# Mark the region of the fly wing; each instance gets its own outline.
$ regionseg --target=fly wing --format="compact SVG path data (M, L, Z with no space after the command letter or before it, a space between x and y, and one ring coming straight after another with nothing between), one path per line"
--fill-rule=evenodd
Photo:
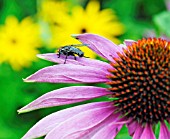
M88 46L88 44L73 44L71 45L68 46L77 47Z

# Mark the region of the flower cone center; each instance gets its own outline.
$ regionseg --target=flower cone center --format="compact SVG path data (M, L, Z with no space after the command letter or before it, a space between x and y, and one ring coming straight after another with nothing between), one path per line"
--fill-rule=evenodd
M138 41L127 47L123 54L119 54L119 58L114 58L115 62L110 64L115 68L109 70L111 74L108 77L111 81L107 83L112 87L108 89L113 92L113 97L118 99L113 101L116 107L117 105L118 110L128 117L136 120L140 123L152 123L150 124L156 123L160 121L167 120L170 116L170 42L160 39L153 39L143 39Z

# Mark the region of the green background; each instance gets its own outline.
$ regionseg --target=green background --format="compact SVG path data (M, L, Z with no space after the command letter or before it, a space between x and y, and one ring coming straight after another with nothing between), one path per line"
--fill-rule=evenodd
M42 60L37 60L39 61L33 63L31 67L22 69L21 71L14 71L7 62L0 65L0 111L1 109L0 118L0 139L17 139L22 137L30 127L34 125L38 120L51 113L58 110L76 105L69 105L57 107L46 109L37 110L32 112L18 115L17 110L43 94L49 91L66 86L72 85L70 84L60 84L38 83L24 83L22 79L28 76L33 73L39 69L52 64L53 63ZM120 21L124 24L126 31L123 35L119 36L119 38L122 42L125 39L133 39L135 40L140 39L148 35L146 30L154 30L156 33L156 37L158 37L162 34L165 34L167 37L170 36L170 31L169 27L170 23L170 14L167 10L165 5L164 0L100 0L101 8L111 8L114 10ZM0 0L0 24L3 25L5 20L7 16L12 15L16 16L20 21L25 17L36 14L39 1L33 0ZM73 6L76 4L82 5L84 8L88 2L87 0L68 0ZM126 128L123 128L117 137L119 139L123 138L129 139L128 133ZM46 48L44 45L40 50L41 53L50 52L54 51Z

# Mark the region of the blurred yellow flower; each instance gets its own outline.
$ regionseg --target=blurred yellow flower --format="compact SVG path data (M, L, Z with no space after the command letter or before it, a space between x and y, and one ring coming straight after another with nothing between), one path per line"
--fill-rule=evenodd
M31 63L33 61L36 59L36 55L38 52L38 50L36 48L40 47L40 37L39 27L37 24L33 23L32 19L29 17L28 17L24 19L19 23L19 22L16 17L10 16L9 18L8 16L5 22L5 25L1 26L0 27L0 62L7 62L11 65L13 69L18 70L19 70L24 67L28 67Z
M44 0L39 2L41 2L41 3L40 7L38 7L40 12L38 13L40 18L46 21L51 24L58 24L58 22L65 20L63 19L65 16L65 15L63 16L63 14L67 14L68 12L68 3L63 1L48 0Z
M123 34L124 30L123 26L118 20L116 16L112 10L110 9L106 9L100 10L100 5L98 1L93 1L93 0L88 3L88 4L85 9L83 7L79 6L74 6L70 12L70 13L65 9L66 7L59 6L62 3L55 1L51 1L59 5L55 7L55 5L51 6L51 8L47 8L48 4L44 5L48 11L46 10L46 15L49 14L49 18L52 14L51 20L50 22L52 35L51 36L51 44L50 42L51 47L57 47L66 45L71 44L78 44L81 43L71 37L70 38L71 34L89 33L93 33L101 35L117 43L120 41L115 37ZM95 57L95 55L92 51L85 47L81 47L81 49L85 52L86 56ZM62 12L61 16L57 13L61 13ZM57 9L57 10L52 11L54 10L52 9Z

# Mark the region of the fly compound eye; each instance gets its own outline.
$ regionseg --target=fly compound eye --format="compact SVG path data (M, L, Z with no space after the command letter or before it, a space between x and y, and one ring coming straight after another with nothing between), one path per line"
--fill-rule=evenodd
M79 57L83 57L85 55L83 53L79 55Z

